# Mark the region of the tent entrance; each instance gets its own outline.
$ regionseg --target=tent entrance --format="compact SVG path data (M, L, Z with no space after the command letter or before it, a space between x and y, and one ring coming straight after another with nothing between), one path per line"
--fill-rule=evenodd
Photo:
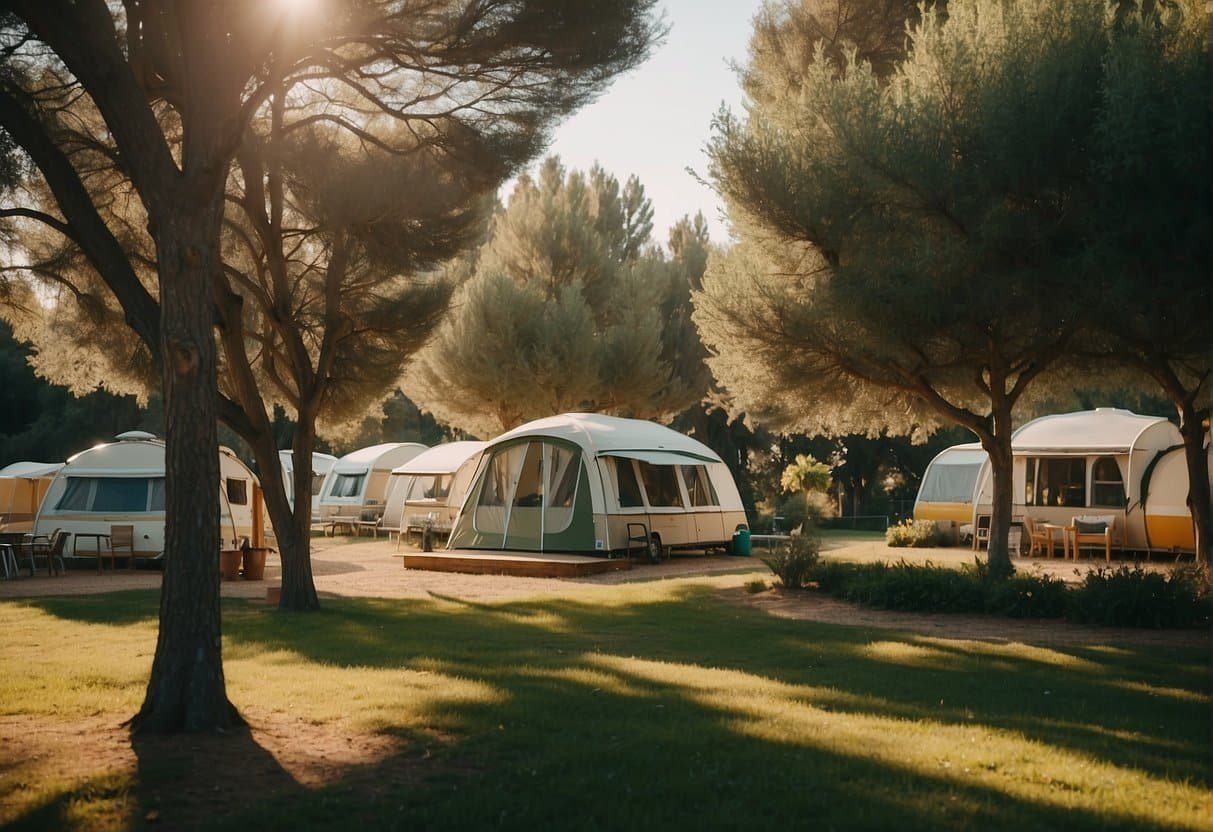
M579 448L547 439L531 439L496 448L485 468L477 489L471 496L473 540L461 536L452 541L453 545L531 551L568 550L585 548L583 537L593 538L588 482Z

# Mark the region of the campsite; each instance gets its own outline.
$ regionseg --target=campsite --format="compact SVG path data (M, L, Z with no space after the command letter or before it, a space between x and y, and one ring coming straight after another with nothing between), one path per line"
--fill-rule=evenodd
M66 832L169 830L1209 830L1213 801L1213 3L1205 0L11 0L0 28L0 829Z
M352 816L374 827L417 823L452 828L551 824L581 827L702 823L707 826L796 825L809 815L847 826L1134 828L1200 828L1210 807L1204 738L1209 728L1209 632L1128 630L970 616L893 613L779 591L747 592L744 584L770 572L754 558L688 556L580 580L406 571L385 538L317 538L315 567L326 610L317 618L287 622L265 604L266 581L223 583L229 682L253 729L237 744L199 735L182 744L148 739L132 745L119 722L136 703L154 632L155 573L118 573L0 582L0 615L10 636L2 661L28 666L27 675L4 674L3 699L39 703L6 713L0 817L46 828L347 828ZM857 560L906 554L885 548L876 535L833 538L825 555ZM95 648L87 668L46 647L49 640L83 638Z

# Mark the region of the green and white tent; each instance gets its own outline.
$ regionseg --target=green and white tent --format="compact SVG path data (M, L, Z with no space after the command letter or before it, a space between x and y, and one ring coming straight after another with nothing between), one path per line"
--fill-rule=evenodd
M448 548L587 553L622 552L639 541L663 548L702 548L728 545L735 530L747 525L741 498L729 469L715 452L696 440L652 422L591 414L565 414L529 422L491 441L480 454L472 480L448 542Z

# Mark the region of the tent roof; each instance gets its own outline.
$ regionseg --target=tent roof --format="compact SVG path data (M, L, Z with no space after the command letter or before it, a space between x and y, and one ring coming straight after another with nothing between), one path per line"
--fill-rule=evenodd
M617 456L629 451L663 451L692 457L709 462L721 462L720 457L704 444L676 431L649 421L583 413L570 413L532 421L503 434L490 444L494 445L517 438L531 436L551 436L575 443L592 456Z
M393 466L401 464L426 449L425 445L418 443L383 443L356 450L340 458L333 466L333 471L337 473L353 473L364 472L373 468L386 457L395 454L400 458L386 460L387 464Z
M463 463L486 447L490 443L479 441L458 441L438 445L428 449L392 471L393 474L421 475L426 474L445 474L455 472Z
M1167 422L1166 418L1138 415L1126 410L1113 408L1099 408L1094 410L1044 416L1026 423L1016 431L1012 438L1013 449L1017 452L1033 451L1037 452L1089 450L1093 452L1124 453L1133 449L1142 433L1154 425Z
M0 469L0 477L9 478L35 479L53 476L63 467L65 463L50 463L23 461L13 463Z

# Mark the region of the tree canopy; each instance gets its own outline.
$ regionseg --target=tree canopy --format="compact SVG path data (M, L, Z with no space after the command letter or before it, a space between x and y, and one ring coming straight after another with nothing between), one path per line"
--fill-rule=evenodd
M140 725L157 729L223 727L239 719L225 696L219 648L218 583L211 561L217 544L218 482L215 324L230 335L243 315L221 281L220 241L229 168L254 121L284 116L289 95L301 93L300 123L329 128L363 147L406 156L420 145L452 153L480 145L516 161L539 149L551 120L591 98L617 73L641 60L660 28L651 15L652 0L624 0L586 5L568 0L419 0L415 2L354 2L318 5L263 2L106 4L100 0L48 2L5 2L0 81L0 123L42 178L57 210L34 212L19 205L3 210L24 235L26 222L54 230L78 246L115 298L161 373L167 422L166 563L160 637ZM113 190L89 188L98 157L131 183L123 198L136 197L154 247L154 261L123 243L134 228L111 223ZM223 417L253 436L270 431L265 411L226 398ZM70 131L78 107L94 108L104 129ZM154 292L139 276L154 267Z
M748 404L803 430L913 431L951 422L972 430L991 456L996 490L990 560L996 573L1010 572L1004 535L1011 521L1010 439L1015 411L1071 382L1059 372L1104 294L1093 242L1092 146L1104 116L1106 59L1119 43L1103 3L1093 0L1002 2L950 2L946 21L929 8L911 34L911 52L886 80L852 54L841 68L818 48L795 83L766 98L751 101L745 120L722 113L710 149L712 177L726 199L741 244L710 263L703 293L696 297L696 320L714 352L713 368L727 388ZM757 62L746 69L752 78L781 70Z
M488 241L466 267L471 274L457 296L450 316L404 379L405 392L441 420L477 435L490 436L534 418L569 411L599 411L645 418L668 418L702 397L707 389L700 345L685 313L692 267L680 267L689 258L703 258L705 230L689 222L678 227L679 252L670 261L650 243L652 208L635 176L622 185L602 168L567 173L557 158L548 158L535 176L520 177L506 205L495 214Z

